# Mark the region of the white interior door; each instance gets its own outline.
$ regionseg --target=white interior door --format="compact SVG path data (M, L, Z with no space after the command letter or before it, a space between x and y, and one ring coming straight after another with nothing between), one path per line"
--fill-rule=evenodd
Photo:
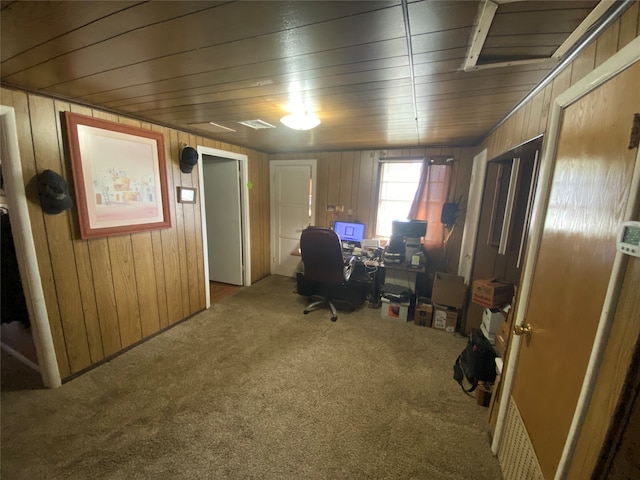
M271 197L271 233L272 241L271 249L272 255L271 270L272 274L295 276L296 268L300 261L300 257L291 254L299 245L300 236L303 229L310 225L315 224L315 203L314 198L316 175L316 160L294 160L290 161L270 161Z
M243 285L243 261L241 213L240 176L239 162L237 160L203 155L202 165L205 194L209 279L213 281L236 285Z

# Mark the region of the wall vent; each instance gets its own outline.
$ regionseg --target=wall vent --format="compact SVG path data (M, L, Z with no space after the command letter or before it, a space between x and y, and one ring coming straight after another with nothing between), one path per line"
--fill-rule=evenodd
M512 397L510 399L505 426L505 430L502 437L498 454L499 463L502 470L504 480L544 480L542 472L526 429L519 411Z

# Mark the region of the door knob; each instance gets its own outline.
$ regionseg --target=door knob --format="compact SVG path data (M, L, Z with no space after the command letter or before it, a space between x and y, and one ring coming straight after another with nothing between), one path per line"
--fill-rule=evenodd
M532 332L532 328L530 324L526 323L525 324L519 325L515 325L513 329L513 333L516 335L522 335L531 336Z

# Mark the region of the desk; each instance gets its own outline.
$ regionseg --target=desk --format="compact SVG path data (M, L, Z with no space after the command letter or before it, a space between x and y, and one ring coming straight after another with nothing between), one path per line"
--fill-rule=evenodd
M423 265L418 268L411 267L408 263L396 264L386 263L380 260L363 258L357 261L359 265L363 265L367 274L371 282L371 291L370 306L374 308L380 307L380 291L384 283L391 283L408 287L412 293L416 294L416 283L417 275L425 273L426 269Z
M379 308L381 304L380 297L380 291L385 282L406 286L410 289L412 293L416 294L416 280L418 274L424 274L426 270L424 264L417 268L413 267L407 262L400 264L386 263L380 260L368 258L369 257L356 257L356 266L351 277L352 281L359 283L365 283L370 284L370 293L369 306L373 308ZM295 248L289 255L302 256L299 248Z

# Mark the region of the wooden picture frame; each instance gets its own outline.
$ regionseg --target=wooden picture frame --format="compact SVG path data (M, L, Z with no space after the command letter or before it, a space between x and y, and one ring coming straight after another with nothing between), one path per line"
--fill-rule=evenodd
M185 187L177 186L178 196L178 203L189 203L196 204L196 195L197 191L196 188Z
M65 111L65 120L71 164L73 172L81 238L87 239L140 232L171 227L164 142L164 136L160 133Z

